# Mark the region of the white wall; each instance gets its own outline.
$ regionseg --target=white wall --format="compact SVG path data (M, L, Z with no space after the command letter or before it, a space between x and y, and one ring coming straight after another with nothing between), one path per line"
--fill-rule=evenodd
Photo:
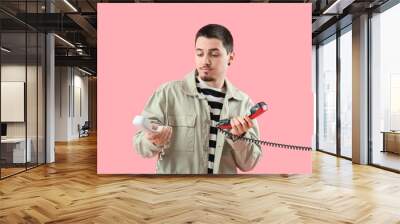
M78 128L78 124L83 125L88 119L88 77L75 68L69 67L56 67L55 100L55 112L56 128L55 141L67 141L79 138ZM81 105L81 112L78 110Z
M36 137L36 124L37 118L36 109L37 105L36 92L36 66L29 66L14 64L7 64L1 66L1 81L8 82L6 81L12 82L16 81L21 82L26 82L25 77L27 75L29 87L32 88L27 88L27 108L28 132L28 136L34 132ZM25 137L25 122L7 122L7 137ZM6 110L8 108L2 108L2 110ZM39 105L40 108L43 105ZM41 74L41 69L39 71Z
M30 72L33 68L32 66L28 66L28 68L25 67L25 63L24 65L14 64L7 64L1 66L1 81L11 81L26 82L25 78L26 74L26 69L28 69L28 74L33 74ZM8 122L7 125L7 136L10 137L25 137L25 126L24 122ZM0 110L5 110L8 108L3 108Z
M68 141L68 121L69 113L68 109L69 105L68 101L69 99L68 92L69 92L68 88L70 82L69 67L56 67L55 70L55 141Z

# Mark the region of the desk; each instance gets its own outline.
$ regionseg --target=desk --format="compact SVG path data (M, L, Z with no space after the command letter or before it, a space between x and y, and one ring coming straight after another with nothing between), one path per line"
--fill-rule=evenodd
M400 154L400 132L398 131L394 132L391 131L387 132L380 132L383 133L383 151L381 152L390 152Z
M5 139L1 139L1 153L2 159L5 159L6 163L20 163L31 162L31 148L32 142L30 138L27 138L27 143L28 141L26 153L25 155L25 138L7 138ZM27 161L24 160L27 158Z

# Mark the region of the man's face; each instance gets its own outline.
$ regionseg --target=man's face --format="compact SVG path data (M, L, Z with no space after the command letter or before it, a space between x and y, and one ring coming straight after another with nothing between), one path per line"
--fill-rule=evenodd
M199 37L196 42L195 47L195 61L197 70L199 75L202 80L207 81L215 81L219 80L224 79L228 65L233 59L234 54L230 53L228 54L221 40L214 38Z

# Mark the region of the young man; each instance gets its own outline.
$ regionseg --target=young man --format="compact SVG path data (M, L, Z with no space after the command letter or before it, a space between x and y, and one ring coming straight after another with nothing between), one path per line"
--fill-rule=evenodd
M233 134L254 139L259 139L259 129L256 121L250 119L246 116L253 104L249 97L231 84L226 77L228 67L232 64L234 57L232 36L228 29L220 25L210 24L203 27L197 32L195 40L195 57L196 69L188 74L184 80L169 82L160 86L147 103L141 115L162 126L160 133L152 133L140 130L136 133L134 142L137 152L144 157L148 158L158 156L157 173L166 174L232 174L237 173L237 168L243 171L248 171L254 168L262 153L260 146L254 143L239 140L235 141L225 136L215 127L219 120L226 119L231 119L232 129L229 131Z

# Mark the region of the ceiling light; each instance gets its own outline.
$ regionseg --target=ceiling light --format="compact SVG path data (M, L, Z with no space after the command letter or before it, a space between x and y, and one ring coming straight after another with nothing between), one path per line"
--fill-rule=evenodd
M89 75L92 76L93 74L89 72L78 67L78 71L79 70L84 73Z
M12 51L4 47L1 47L1 51L3 51L7 53L10 53Z
M65 39L60 36L56 34L53 35L68 45L74 48L75 48L75 45L74 45Z
M64 1L74 12L78 12L78 10L69 2L67 1L69 0L64 0Z
M356 0L337 0L326 9L324 11L322 14L326 15L327 14L342 14L344 9L346 8L354 2Z

